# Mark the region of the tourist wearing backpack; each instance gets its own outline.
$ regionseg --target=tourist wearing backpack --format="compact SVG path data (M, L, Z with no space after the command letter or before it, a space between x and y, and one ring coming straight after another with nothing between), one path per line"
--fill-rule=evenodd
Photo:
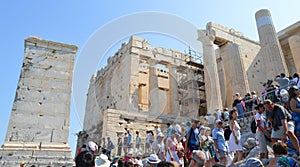
M105 154L107 155L109 161L110 159L111 161L111 152L115 147L115 146L111 140L111 138L109 137L107 137L107 150Z
M194 120L192 126L188 131L186 135L185 151L187 155L188 158L190 158L190 154L194 151L192 150L199 150L199 141L198 137L199 135L199 131L198 126L199 122L198 120Z
M269 120L271 121L272 128L271 139L273 144L279 140L283 141L281 142L286 142L288 138L289 137L292 142L295 149L296 149L299 155L299 143L297 138L294 133L295 126L292 120L292 116L291 115L283 106L276 104L275 104L270 100L265 100L264 105L264 107L268 110L267 115Z

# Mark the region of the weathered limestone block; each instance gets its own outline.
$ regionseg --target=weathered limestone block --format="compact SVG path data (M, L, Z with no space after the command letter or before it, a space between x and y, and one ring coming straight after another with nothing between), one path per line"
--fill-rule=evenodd
M151 59L149 63L149 93L150 107L149 112L153 114L155 114L159 112L159 95L158 84L158 80L156 72L156 69L157 61L153 59Z
M70 108L68 103L62 103L61 101L57 102L48 102L47 99L43 100L44 99L38 99L36 100L30 102L30 101L23 100L25 101L17 101L16 104L16 108L13 109L20 110L21 112L21 113L32 112L36 113L41 112L41 114L46 113L50 115L62 114L66 113L61 110ZM23 110L25 112L22 112Z
M227 84L226 83L227 92L226 90L227 96L228 104L233 102L234 99L232 99L233 95L238 92L242 95L244 95L249 92L250 92L249 88L248 79L245 71L243 59L241 59L242 54L241 56L240 47L236 44L232 43L228 43L227 46L227 55L223 57L225 62L224 63L228 66L225 66L225 71L226 75L225 79Z
M0 150L0 165L11 166L15 166L22 161L39 166L53 165L55 166L62 165L73 166L70 147L67 145L68 140L69 130L71 90L72 86L73 65L77 48L76 46L59 43L50 41L42 40L36 37L25 38L25 54L22 68L14 103L12 109L9 124L5 141L3 146Z
M299 35L295 35L291 37L288 40L292 54L292 55L294 59L296 69L299 74L300 72L300 62L299 64L300 60L300 37Z
M278 37L273 24L270 12L266 9L263 9L258 11L255 15L257 26L263 57L263 59L265 63L265 67L267 75L267 77L272 78L277 75L283 72L284 73L288 74L288 73L284 57L283 58L283 53L279 42Z

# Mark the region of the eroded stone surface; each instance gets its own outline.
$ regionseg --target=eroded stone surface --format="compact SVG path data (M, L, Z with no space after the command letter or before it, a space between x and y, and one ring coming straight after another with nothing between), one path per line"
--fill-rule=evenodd
M130 119L134 120L133 125L138 125L142 129L148 128L153 130L155 122L164 120L157 118L165 115L176 118L178 116L189 118L197 118L201 114L205 114L206 109L204 76L203 65L196 62L196 58L191 55L185 54L175 50L158 47L153 49L147 40L133 36L128 43L124 43L116 53L108 59L107 66L98 71L90 80L90 86L88 91L84 124L83 130L89 134L89 138L99 143L103 137L111 136L116 142L116 131L120 131L124 132L124 124L119 125L120 118L110 112L106 112L112 116L110 117L105 116L105 111L112 109L132 114ZM143 119L137 120L141 115ZM110 130L113 134L107 134ZM189 63L195 63L195 65L187 64ZM150 126L146 127L147 123ZM141 136L146 136L142 133Z
M0 151L1 157L0 161L1 165L10 166L14 166L23 161L27 163L43 166L51 164L55 166L67 164L73 164L71 154L71 150L67 143L68 139L70 122L69 117L73 70L75 55L78 47L74 46L50 41L42 40L36 37L30 37L25 40L25 47L24 60L13 106L5 141Z

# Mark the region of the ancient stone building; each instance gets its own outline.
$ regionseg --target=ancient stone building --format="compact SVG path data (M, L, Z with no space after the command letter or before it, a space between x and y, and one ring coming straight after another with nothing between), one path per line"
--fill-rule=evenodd
M132 35L128 43L123 43L120 49L112 56L107 60L107 66L103 68L93 75L90 81L90 85L87 96L86 110L83 129L89 134L89 138L99 142L101 141L101 137L111 136L116 142L116 130L124 132L124 127L130 127L130 123L135 122L133 129L142 130L153 129L155 124L170 122L181 117L189 118L195 118L206 113L204 73L203 65L199 56L195 54L184 54L172 49L160 48L152 48L147 40Z
M291 75L296 72L300 73L300 21L299 21L295 23L282 30L277 33L278 35L279 40L283 53L287 67L288 70Z
M77 50L76 46L51 41L43 40L37 37L30 37L25 40L24 58L21 73L11 114L5 141L3 145L0 149L0 166L18 166L22 160L28 165L45 166L47 165L60 166L64 165L72 167L73 161L71 154L71 150L68 143L70 120L70 104L74 61Z
M260 95L263 85L267 79L274 79L275 76L283 72L287 75L293 75L293 73L298 72L299 74L299 63L294 63L299 61L299 38L300 30L298 22L277 33L276 33L269 10L264 9L257 12L256 15L257 27L260 40L259 43L246 37L240 32L215 23L208 22L206 30L210 32L214 37L214 44L218 46L216 50L216 58L220 85L222 97L222 103L224 107L231 107L233 100L233 95L238 91L242 96L251 91L254 90Z
M246 72L252 67L250 67L253 60L256 56L260 48L259 43L249 39L245 37L242 33L237 31L215 23L211 22L207 24L207 31L212 31L215 37L214 44L218 46L216 50L216 58L219 77L220 85L222 96L222 104L226 107L230 105L233 100L233 96L236 92L240 92L242 95L250 91L249 84L252 80L247 80L252 75Z
M269 10L260 10L255 14L260 41L258 42L245 37L241 32L215 23L209 22L204 30L198 30L198 40L202 43L203 55L203 63L199 56L187 55L171 49L159 48L152 48L147 40L136 37L132 37L128 43L124 43L114 55L108 59L107 65L91 77L87 98L86 113L84 123L83 134L87 133L90 137L79 138L80 143L90 139L101 143L101 138L110 136L116 144L116 134L124 133L124 128L135 130L141 130L144 136L146 130L153 129L155 125L163 125L167 122L178 122L195 118L203 113L226 107L230 108L233 101L233 95L238 91L242 96L254 89L259 95L267 79L272 79L281 72L291 75L295 72L300 72L300 52L299 48L300 23L298 22L277 33L276 33ZM252 119L245 119L240 123L246 128Z

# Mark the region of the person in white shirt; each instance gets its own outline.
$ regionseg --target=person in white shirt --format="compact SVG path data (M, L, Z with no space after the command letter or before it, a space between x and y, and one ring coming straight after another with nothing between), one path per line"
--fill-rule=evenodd
M138 151L137 156L135 160L135 163L139 165L139 167L143 167L143 161L142 157L143 159L143 155L140 151L139 153Z
M160 133L157 135L157 139L152 145L152 153L156 154L161 161L164 161L165 159L166 152L165 147L163 140L164 136L162 133Z
M261 103L259 103L256 107L255 109L257 110L255 117L256 125L257 123L256 137L259 143L259 145L260 151L259 149L260 155L260 159L263 159L268 158L267 141L265 135L269 138L270 138L270 134L267 131L266 121L263 115L263 114L265 110L264 105Z
M162 132L160 128L156 125L155 127L156 131L156 135L160 134Z
M214 124L214 120L211 112L208 111L205 117L209 125L210 124Z
M300 88L300 80L298 72L297 74L296 72L293 76L293 80L292 80L295 86L296 85L298 88L299 90Z
M152 147L151 149L151 147L154 139L153 132L150 130L145 132L147 133L146 136L146 152L151 152Z

